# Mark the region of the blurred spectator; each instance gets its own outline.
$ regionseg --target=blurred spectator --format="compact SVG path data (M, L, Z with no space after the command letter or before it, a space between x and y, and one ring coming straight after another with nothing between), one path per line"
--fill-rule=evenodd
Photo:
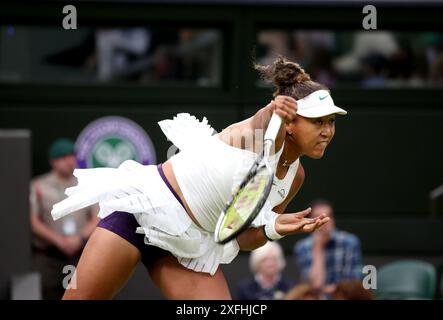
M344 280L319 290L314 288L311 284L305 283L300 284L291 289L285 296L285 300L320 300L328 297L332 300L372 300L376 298L372 291L364 288L360 280L350 280Z
M414 60L414 56L412 50L409 48L402 48L391 56L389 60L388 70L389 70L388 76L390 84L398 85L396 83L403 84L407 83L411 81L410 79L414 78L413 70Z
M291 51L291 46L290 37L289 33L283 30L264 30L259 32L257 42L258 42L257 53L257 63L262 64L271 64L280 54L286 57L291 61L294 57Z
M284 300L319 300L321 299L321 295L319 291L319 290L314 289L313 286L307 283L302 283L298 285L297 285L290 290L285 296Z
M398 51L398 45L393 33L384 31L375 31L371 32L359 32L355 34L352 51L336 59L335 64L335 68L340 72L345 74L348 73L353 73L360 72L361 65L360 64L361 59L370 54L373 55L379 55L387 59L392 55Z
M428 32L420 35L418 43L420 49L424 50L424 58L426 62L427 68L429 72L429 80L433 83L437 85L441 85L442 83L441 78L443 74L441 68L443 52L443 35L440 33L432 32Z
M96 45L98 69L98 76L100 80L113 80L129 66L131 61L135 57L140 57L147 51L150 45L150 32L144 28L133 28L129 29L99 29L96 33Z
M221 75L221 60L222 44L220 34L218 31L209 29L203 30L181 29L179 33L180 39L178 50L179 53L183 62L183 79L195 80L200 86L217 85L219 82Z
M245 281L240 284L239 287L237 298L241 300L273 300L282 299L284 295L292 285L290 281L283 279L281 273L286 264L282 248L280 246L277 242L268 242L263 246L251 252L250 259L250 267L251 271L254 275L254 279Z
M64 193L65 188L71 187L77 184L76 179L72 174L76 166L76 161L73 142L67 139L58 139L51 146L49 152L51 171L32 180L30 195L30 217L33 236L33 261L34 269L40 272L42 279L43 299L60 299L64 291L62 284L64 277L63 268L67 265L75 265L86 242L98 222L97 213L92 210L96 207L81 210L76 214L54 221L51 215L52 206L66 197Z
M334 69L332 64L333 60L333 53L326 48L317 48L313 53L312 59L309 68L311 70L311 74L314 79L330 88L335 86L337 80Z
M362 275L361 256L360 241L355 235L335 229L335 224L332 205L327 200L317 200L311 204L312 209L311 216L315 217L325 212L331 219L328 223L308 237L296 243L294 249L294 253L296 260L300 267L302 281L309 283L317 290L322 290L327 286L348 279L361 279Z
M311 76L319 82L329 87L334 86L335 81L335 77L332 63L333 61L333 54L336 49L336 44L335 33L328 31L298 30L293 32L294 50L294 57L300 64L310 71Z
M387 61L383 55L379 54L369 54L361 59L361 63L363 71L364 78L362 82L362 88L382 88L386 86Z
M332 300L371 300L376 299L372 291L364 288L360 280L344 280L331 287L330 295Z

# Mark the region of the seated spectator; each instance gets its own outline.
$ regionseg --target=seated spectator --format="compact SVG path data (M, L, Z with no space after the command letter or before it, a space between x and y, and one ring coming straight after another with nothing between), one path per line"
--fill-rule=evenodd
M376 32L357 32L355 35L353 45L351 51L342 56L337 58L334 62L335 68L339 73L347 74L352 73L361 72L361 59L365 57L368 53L382 56L387 59L398 51L399 46L394 33L385 31L378 31Z
M332 287L330 288L332 289L330 293L332 300L371 300L376 299L372 291L364 288L361 281L353 279L355 280L345 280L341 281Z
M286 264L282 249L277 242L268 242L263 246L251 252L250 259L250 267L251 271L254 275L254 279L248 280L240 284L238 292L237 298L241 300L273 300L282 299L292 284L288 281L282 278L281 273Z
M297 285L290 290L285 296L284 299L287 300L320 300L321 298L321 292L313 288L313 286L307 283L302 283L298 285Z
M300 284L292 288L285 296L285 300L319 300L328 298L332 300L373 300L375 297L372 291L364 288L360 280L345 280L341 281L336 284L328 286L321 290L315 289L312 285L305 283Z
M350 233L336 229L335 224L332 205L327 200L318 200L311 204L312 211L310 217L316 217L325 212L331 218L329 222L306 238L297 242L294 248L294 254L301 271L301 280L310 284L317 290L323 290L329 285L334 284L347 279L361 279L362 273L360 241L356 236Z
M371 89L378 88L382 88L386 86L387 78L386 74L387 72L387 61L382 55L378 54L369 54L360 60L363 68L363 73L364 77L362 81L362 87Z

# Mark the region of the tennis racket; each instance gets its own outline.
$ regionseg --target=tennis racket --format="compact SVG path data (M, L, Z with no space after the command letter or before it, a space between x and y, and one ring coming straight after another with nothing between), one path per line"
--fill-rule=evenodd
M269 163L269 158L272 146L273 146L282 122L281 117L274 113L272 116L264 137L264 144L263 149L240 184L222 212L217 222L214 235L215 241L220 244L224 244L230 241L236 237L242 232L247 229L263 207L270 193L274 177L274 173Z

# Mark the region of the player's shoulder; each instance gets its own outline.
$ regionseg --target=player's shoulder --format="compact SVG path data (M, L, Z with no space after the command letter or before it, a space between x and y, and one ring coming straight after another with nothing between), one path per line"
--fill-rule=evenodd
M222 137L226 137L226 136L230 138L240 135L244 134L246 132L251 132L253 131L252 118L249 118L244 120L237 122L231 124L222 130L219 134Z
M217 135L220 140L231 146L238 148L247 150L255 153L255 143L250 143L255 137L255 131L254 131L251 118L249 118L242 121L234 123L225 128L219 133Z

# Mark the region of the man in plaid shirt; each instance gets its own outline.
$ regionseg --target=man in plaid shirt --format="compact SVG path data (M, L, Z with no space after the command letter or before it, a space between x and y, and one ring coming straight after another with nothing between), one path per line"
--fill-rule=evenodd
M336 229L333 217L333 209L331 204L324 200L317 200L311 206L312 208L311 217L315 217L323 213L327 213L331 220L326 224L311 235L297 243L294 248L294 254L301 271L301 282L308 282L316 289L324 289L329 285L348 279L362 279L361 251L360 242L356 235Z

